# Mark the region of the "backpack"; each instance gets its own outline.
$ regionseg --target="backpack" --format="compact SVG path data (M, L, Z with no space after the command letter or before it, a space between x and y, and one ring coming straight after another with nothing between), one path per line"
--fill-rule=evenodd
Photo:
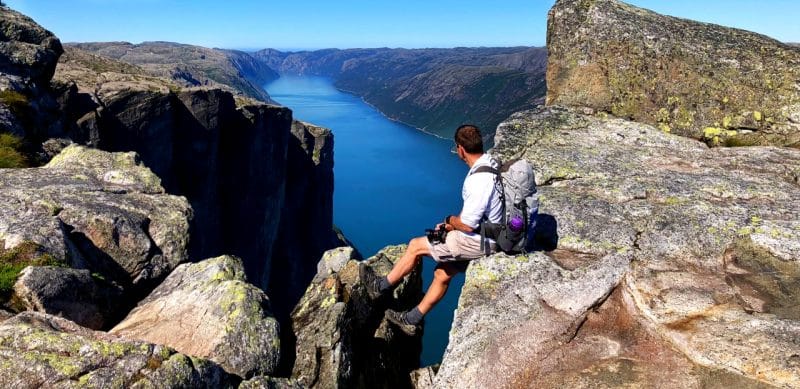
M539 205L534 173L530 163L523 159L513 159L501 165L499 169L488 166L480 166L470 174L482 173L482 172L495 174L495 185L500 194L503 207L501 223L492 223L485 219L481 221L478 229L481 235L481 249L488 254L489 248L485 243L487 237L495 240L500 250L508 254L523 253L532 236Z

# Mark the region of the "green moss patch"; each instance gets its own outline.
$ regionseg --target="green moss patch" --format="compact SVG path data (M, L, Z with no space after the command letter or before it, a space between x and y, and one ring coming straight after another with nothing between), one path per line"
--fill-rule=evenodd
M5 304L9 299L13 290L13 286L22 270L28 266L65 266L67 265L48 254L42 254L40 245L30 242L26 242L15 247L9 250L0 249L0 304Z
M2 133L0 136L0 168L19 168L28 166L28 161L24 154L20 151L22 147L22 141L19 137L6 133Z

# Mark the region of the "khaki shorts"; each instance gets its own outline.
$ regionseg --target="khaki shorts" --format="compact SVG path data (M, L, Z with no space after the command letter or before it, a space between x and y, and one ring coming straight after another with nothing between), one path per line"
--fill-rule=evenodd
M451 231L446 236L445 243L440 243L432 244L428 242L431 257L437 262L467 261L483 257L485 254L481 249L480 238L471 237L460 231ZM496 244L490 240L490 254L496 252Z

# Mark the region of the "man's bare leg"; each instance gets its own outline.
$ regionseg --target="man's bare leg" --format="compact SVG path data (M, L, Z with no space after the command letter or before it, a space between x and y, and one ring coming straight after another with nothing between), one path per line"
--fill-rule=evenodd
M407 275L412 272L422 259L423 255L429 255L429 250L427 240L425 237L419 237L411 240L406 250L400 259L396 263L390 273L386 276L389 282L392 286L396 285Z
M417 307L420 313L424 315L428 313L443 297L446 293L450 282L457 273L458 269L450 263L439 263L434 271L434 277L432 282L425 294L422 300Z

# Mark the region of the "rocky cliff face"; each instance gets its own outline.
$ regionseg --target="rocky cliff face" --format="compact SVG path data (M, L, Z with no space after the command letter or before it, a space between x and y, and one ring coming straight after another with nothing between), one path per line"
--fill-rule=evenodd
M342 246L342 241L331 233L321 234L310 226L317 224L329 226L333 226L333 136L330 130L306 123L295 121L292 125L292 137L290 138L287 158L295 162L287 167L286 193L278 237L278 245L273 253L273 264L269 278L270 282L269 293L277 300L284 302L276 311L276 315L283 321L288 319L290 312L300 299L315 274L317 263L309 258L320 258L323 252L333 247Z
M32 85L53 104L52 113L31 101L29 113L52 121L53 125L40 132L38 126L21 128L27 142L38 145L42 159L54 158L44 169L8 170L3 192L9 200L0 218L0 240L5 240L0 259L15 269L8 286L0 282L3 298L15 310L38 310L63 316L93 328L107 328L119 321L129 308L153 289L180 262L229 254L241 257L249 282L266 289L274 261L279 255L279 270L284 272L274 309L287 315L309 281L321 253L341 243L332 226L332 134L324 129L293 122L291 112L286 108L268 105L215 88L183 88L179 80L158 78L148 69L69 47L53 77L1 73L5 80L22 80L25 87ZM277 362L277 351L268 358L256 355L256 367L220 362L242 377L271 372ZM3 16L7 14L22 38L42 29L15 12L2 7ZM31 59L27 65L35 68L52 64L44 55ZM47 32L42 48L58 40ZM27 265L39 266L25 271L15 285L15 276ZM73 141L96 148L64 147ZM229 350L232 359L242 358L239 348ZM217 359L217 354L188 350L195 354ZM278 348L277 335L266 342ZM21 118L10 116L9 123L16 124ZM248 290L247 301L258 299ZM48 178L48 171L64 173ZM51 284L41 282L43 278L54 278ZM125 152L109 154L96 149ZM186 197L166 196L164 191ZM60 269L65 264L78 269Z
M548 231L558 240L555 251L512 257L501 254L474 262L468 271L446 354L436 380L437 387L552 387L643 386L698 387L713 385L799 387L797 357L800 353L800 315L796 302L800 272L800 219L795 205L800 198L800 151L786 148L708 148L703 143L667 134L649 125L582 114L558 107L517 113L499 127L494 153L505 158L520 154L535 165L541 196L540 236Z
M465 122L474 122L491 133L497 124L513 112L540 104L545 91L544 76L547 52L543 48L517 48L393 49L322 50L310 52L286 53L268 49L257 52L253 55L281 73L320 75L333 78L337 87L358 95L390 117L448 138L452 136L452 129Z
M269 96L262 86L279 77L276 72L247 53L234 50L211 49L203 47L167 42L145 42L137 45L125 42L94 42L92 43L76 43L69 46L103 56L139 66L152 76L171 79L183 87L205 86L224 89L232 93L245 96L267 102L271 102Z
M800 49L751 32L664 16L614 0L559 0L550 12L548 22L548 38L547 103L586 107L657 126L665 131L704 140L712 144L739 145L768 144L798 146L800 138Z
M421 265L395 289L391 298L383 301L371 302L359 280L359 263L352 248L341 248L326 252L320 262L320 269L302 299L292 313L291 322L296 341L295 358L292 376L308 388L400 388L411 387L409 373L417 367L421 350L421 335L409 337L384 320L384 309L407 310L414 307L421 298ZM390 246L364 262L378 274L386 275L405 250L405 246Z
M225 91L205 88L182 89L172 82L150 76L140 68L97 56L71 48L58 68L55 78L64 111L76 123L64 134L76 141L111 151L136 150L148 166L160 177L167 192L186 195L195 211L191 235L203 238L192 240L190 251L192 259L231 254L243 258L251 281L263 287L267 286L274 250L279 250L281 261L292 260L292 264L279 264L287 268L294 267L293 278L282 278L293 284L285 292L295 297L308 280L301 270L314 266L321 253L337 244L332 223L332 135L318 128L315 136L300 130L293 131L291 112L285 108L266 105L233 96ZM313 229L300 232L289 224L291 220L314 220ZM287 239L278 239L281 219L285 224ZM283 310L288 311L294 304L288 303Z

